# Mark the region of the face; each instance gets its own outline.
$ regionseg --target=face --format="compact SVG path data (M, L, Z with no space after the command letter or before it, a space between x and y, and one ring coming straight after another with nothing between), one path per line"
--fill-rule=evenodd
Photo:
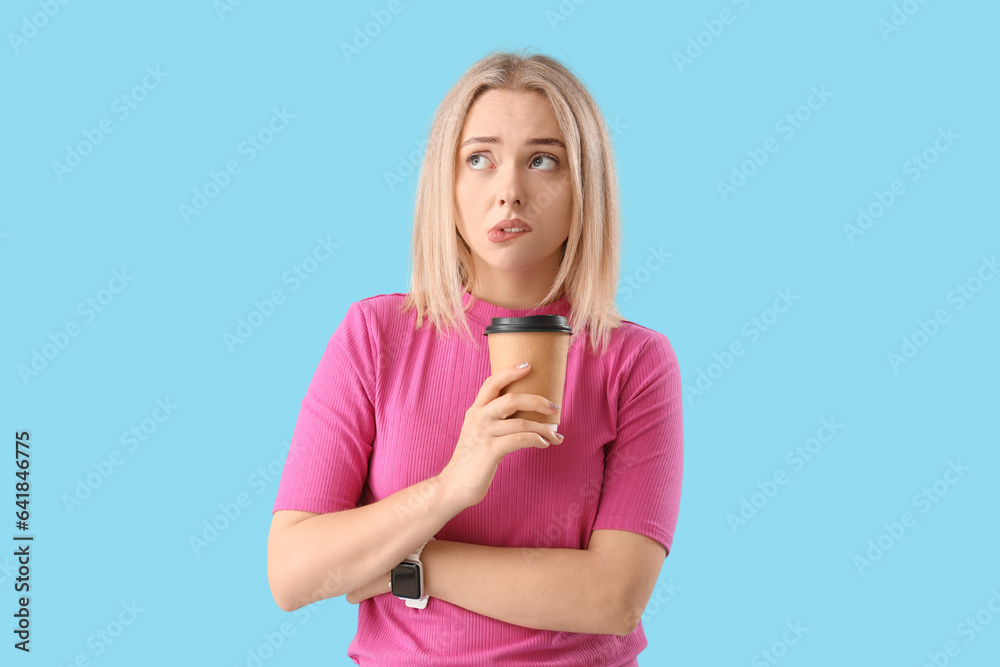
M573 207L571 177L567 151L554 114L545 96L537 92L515 92L492 89L481 94L471 106L460 135L456 158L455 196L461 236L470 247L480 281L507 281L516 273L516 283L551 284L559 267L563 244L568 238ZM516 218L527 224L531 231L507 240L491 240L489 232L499 222ZM508 228L526 226L514 221L503 225Z

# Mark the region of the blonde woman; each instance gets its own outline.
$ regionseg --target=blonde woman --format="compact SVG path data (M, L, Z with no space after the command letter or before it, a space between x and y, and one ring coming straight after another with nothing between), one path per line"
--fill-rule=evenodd
M676 357L665 335L623 319L614 306L620 259L618 190L612 143L600 111L583 85L564 65L546 55L499 52L476 62L451 89L436 112L417 189L410 293L381 294L353 302L328 344L304 399L278 490L268 544L268 578L275 601L286 612L337 595L359 605L359 627L347 653L359 665L633 665L647 643L640 619L672 542L679 504L682 472L681 385ZM563 314L573 327L562 407L540 395L499 392L531 371L531 367L491 370L484 329L494 318L532 314ZM559 435L536 421L506 418L518 410L560 414Z

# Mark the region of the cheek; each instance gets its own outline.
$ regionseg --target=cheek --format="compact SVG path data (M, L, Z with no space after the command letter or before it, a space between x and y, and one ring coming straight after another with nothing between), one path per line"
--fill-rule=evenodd
M456 179L455 194L456 201L459 206L466 207L471 206L475 200L477 192L474 183L467 177L460 177Z
M555 190L555 195L553 199L553 203L554 207L561 209L572 207L573 194L572 193L572 182L569 176L559 180Z
M555 203L555 205L561 213L563 218L568 221L572 217L573 201L572 193L569 186L566 186L561 192Z

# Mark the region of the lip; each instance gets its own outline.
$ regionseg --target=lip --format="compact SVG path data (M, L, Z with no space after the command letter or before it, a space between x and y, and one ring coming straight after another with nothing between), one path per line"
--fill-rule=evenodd
M510 233L508 232L491 230L487 235L488 239L492 242L497 243L503 242L529 234L531 231L526 231L514 233Z
M488 231L487 236L490 241L496 243L501 243L527 234L532 231L531 226L518 218L502 220L494 225L492 229ZM516 228L523 228L525 231L513 233L504 232L503 228Z
M513 219L507 219L499 221L498 223L491 228L490 232L502 231L505 228L523 228L529 232L533 230L529 225L520 219L515 218Z

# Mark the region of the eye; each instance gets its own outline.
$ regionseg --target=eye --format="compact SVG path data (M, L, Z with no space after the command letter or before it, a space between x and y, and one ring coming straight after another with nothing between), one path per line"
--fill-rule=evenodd
M559 161L552 156L544 154L539 154L534 157L532 161L532 165L538 166L538 161L543 160L550 160L553 164L552 168L542 170L554 170L558 167Z
M532 158L531 165L539 168L545 160L551 161L552 166L539 170L548 171L552 171L558 168L559 161L555 157L545 154L538 154ZM479 167L482 160L492 163L483 153L473 153L466 159L466 163L475 170L482 170L487 167Z
M483 170L477 165L480 160L489 160L481 153L473 153L465 160L473 169L478 170Z

